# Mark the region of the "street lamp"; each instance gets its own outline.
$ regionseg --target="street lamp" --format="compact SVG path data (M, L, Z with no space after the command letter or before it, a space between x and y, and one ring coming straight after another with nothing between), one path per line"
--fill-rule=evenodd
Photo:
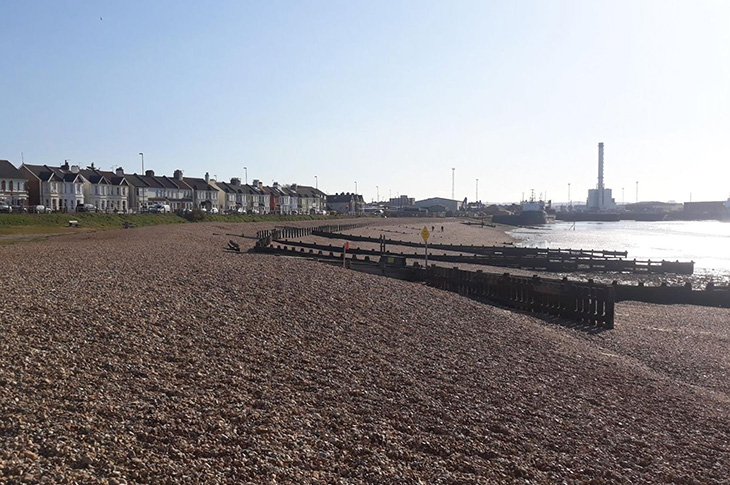
M144 208L144 203L146 192L146 188L142 186L142 194L140 210L143 206ZM140 157L141 155L142 167L142 174L144 177L145 172L144 163L144 156L143 152L139 152Z
M357 186L357 181L354 182L355 186L355 194L356 196L358 191Z
M571 202L571 183L568 183L568 192L569 206L572 205Z
M245 182L246 186L248 184L247 179L247 167L244 166L243 169L244 167L245 177Z
M479 201L478 194L478 184L479 180L480 179L476 178L476 187L475 202L479 203L477 202Z
M318 176L316 175L314 176L315 180L315 189L318 189Z
M379 202L379 186L376 185L376 197L378 204Z

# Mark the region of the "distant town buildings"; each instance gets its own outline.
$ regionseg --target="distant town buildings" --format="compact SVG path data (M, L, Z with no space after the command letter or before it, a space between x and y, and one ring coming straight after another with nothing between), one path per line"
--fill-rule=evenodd
M396 210L415 205L415 198L411 198L406 195L401 195L396 198L389 198L389 209Z
M330 210L337 211L338 213L354 215L357 214L362 214L364 211L364 201L362 195L357 194L345 193L331 195L327 195L327 205Z
M419 208L428 209L432 208L436 206L443 206L445 211L446 212L457 213L461 208L463 203L461 201L438 197L416 201L413 205Z

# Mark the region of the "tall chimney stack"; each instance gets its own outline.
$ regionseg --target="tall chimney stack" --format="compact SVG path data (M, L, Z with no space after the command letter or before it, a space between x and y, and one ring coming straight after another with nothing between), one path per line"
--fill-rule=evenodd
M598 145L598 190L598 194L600 202L599 206L601 210L605 207L604 194L604 145L601 141Z
M604 145L602 142L598 144L598 189L601 190L604 188L603 176L604 174Z

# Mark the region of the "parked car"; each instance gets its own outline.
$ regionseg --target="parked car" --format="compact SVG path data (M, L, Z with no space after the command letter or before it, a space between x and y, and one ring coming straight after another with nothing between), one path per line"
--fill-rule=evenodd
M0 203L0 213L11 213L13 210L11 206L7 204L3 203Z
M218 214L219 213L219 209L217 207L213 207L210 209L210 213L214 214Z
M171 209L169 205L165 204L158 204L151 207L150 207L149 211L152 213L170 213Z
M76 212L96 212L96 207L92 204L79 204L76 209Z
M29 212L34 213L52 213L52 209L50 207L46 207L43 205L35 205L29 207Z

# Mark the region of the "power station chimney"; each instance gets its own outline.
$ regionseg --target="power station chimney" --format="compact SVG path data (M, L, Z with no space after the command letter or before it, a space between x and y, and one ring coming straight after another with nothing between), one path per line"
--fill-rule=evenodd
M601 141L598 145L598 190L601 191L604 189L603 174L604 176L604 145Z
M601 210L605 207L604 190L604 145L601 141L598 145L598 187L599 207Z

